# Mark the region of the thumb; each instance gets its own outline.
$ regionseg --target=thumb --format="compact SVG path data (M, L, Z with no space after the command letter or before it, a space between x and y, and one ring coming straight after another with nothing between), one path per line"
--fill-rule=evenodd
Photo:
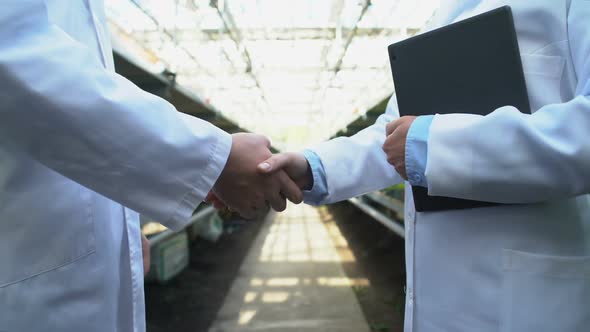
M260 163L257 167L258 172L263 174L267 174L275 172L283 168L288 165L288 154L275 154L266 160Z

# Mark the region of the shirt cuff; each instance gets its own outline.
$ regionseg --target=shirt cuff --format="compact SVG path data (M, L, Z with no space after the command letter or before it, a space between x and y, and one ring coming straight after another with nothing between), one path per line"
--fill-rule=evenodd
M304 202L311 205L319 205L326 197L328 193L327 188L327 184L325 172L322 162L318 155L314 152L306 148L303 153L309 165L312 172L313 178L313 184L310 190L303 190L304 198Z
M411 126L407 135L405 156L406 164L406 171L408 178L408 180L412 186L416 186L429 187L425 173L426 169L429 131L433 118L432 114L427 116L420 116L415 119Z

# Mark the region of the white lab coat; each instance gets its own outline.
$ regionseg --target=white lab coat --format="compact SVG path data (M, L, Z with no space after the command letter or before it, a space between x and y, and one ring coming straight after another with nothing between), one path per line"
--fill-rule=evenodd
M430 131L426 174L431 194L521 204L442 212L415 213L411 192L406 191L405 225L406 231L407 292L405 330L420 332L442 331L455 332L578 332L590 330L590 202L587 194L590 188L590 0L548 0L520 1L478 0L445 2L434 21L436 26L471 16L508 3L512 7L533 115L525 115L510 107L501 108L486 117L460 114L435 116ZM326 172L329 195L324 203L342 200L399 182L400 178L386 161L381 146L385 138L385 124L399 116L394 97L385 114L372 126L349 138L339 138L312 148L320 156Z
M183 225L213 185L224 166L231 146L231 136L207 123L179 113L166 101L142 91L113 71L113 61L102 0L1 0L0 6L0 332L51 331L69 332L145 331L142 259L138 211L175 228Z

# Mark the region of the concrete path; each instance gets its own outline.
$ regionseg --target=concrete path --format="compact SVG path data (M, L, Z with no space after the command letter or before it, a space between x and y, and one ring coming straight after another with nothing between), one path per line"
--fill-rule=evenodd
M253 331L278 332L369 332L369 328L351 287L368 285L367 279L353 280L347 278L342 269L341 262L354 262L354 257L327 210L323 208L318 209L303 205L290 205L286 211L280 214L270 214L262 230L247 257L213 325L209 332L248 332Z

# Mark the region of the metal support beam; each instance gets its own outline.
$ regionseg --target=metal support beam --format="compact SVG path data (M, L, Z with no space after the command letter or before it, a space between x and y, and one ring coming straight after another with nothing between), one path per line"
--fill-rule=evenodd
M211 5L216 9L219 16L223 23L226 30L235 44L237 49L242 52L245 62L247 66L246 71L251 76L261 93L261 98L264 103L270 108L265 92L260 83L259 79L253 71L251 58L249 53L245 45L244 45L242 36L230 12L226 9L223 10L219 8L218 1L216 0L212 0Z
M198 67L202 68L203 72L212 77L214 75L206 69L198 60L195 56L180 43L176 39L175 35L160 25L159 21L136 0L129 0L133 4L141 11L155 24L159 31L158 32L170 38L171 42L173 43L187 55Z
M357 33L358 29L358 24L362 19L367 11L371 3L371 0L366 0L357 19L353 27L349 33L346 40L342 53L334 68L334 72L337 73L340 69L342 65L343 60L353 39Z
M271 29L257 28L246 28L240 29L242 37L246 36L248 40L254 41L263 40L284 40L288 41L297 40L319 40L334 41L339 32L337 28L332 27L328 28L275 28ZM176 41L180 43L187 42L221 41L231 39L230 35L218 29L202 29L199 34L208 38L198 38L193 29L180 29L175 31L175 35ZM403 32L400 28L362 28L356 27L355 36L361 38L365 37L388 36L401 36ZM148 42L152 42L160 39L161 35L160 31L152 30L154 31L136 31L132 33L135 38ZM342 35L349 35L353 32L354 28L341 27ZM417 29L411 29L407 31L411 35L416 33Z

